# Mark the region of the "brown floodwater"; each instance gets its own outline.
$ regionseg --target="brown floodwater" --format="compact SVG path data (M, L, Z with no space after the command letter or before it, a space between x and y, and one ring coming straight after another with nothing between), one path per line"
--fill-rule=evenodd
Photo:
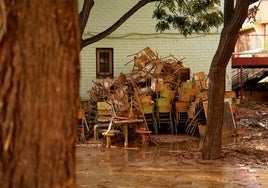
M200 143L199 139L189 140L185 140L170 143L166 142L161 143L157 146L147 146L143 148L134 147L126 149L120 147L104 148L97 144L94 147L86 145L78 146L76 151L77 165L76 169L77 181L77 187L120 188L128 188L133 187L137 188L150 187L158 188L162 187L203 188L228 188L237 187L260 188L264 188L268 187L268 168L251 168L247 166L227 166L216 164L202 164L186 161L179 163L170 156L180 152L199 148Z

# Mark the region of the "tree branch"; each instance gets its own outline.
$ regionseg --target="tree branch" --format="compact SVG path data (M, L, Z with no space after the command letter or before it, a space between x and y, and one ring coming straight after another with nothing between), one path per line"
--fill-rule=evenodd
M84 32L85 27L88 21L89 16L92 8L94 5L94 0L84 0L83 8L82 9L80 13L79 14L80 31L80 35L82 39L82 35Z
M104 31L90 38L85 39L81 39L81 48L85 47L86 46L96 42L104 38L109 35L118 28L130 17L137 11L144 6L149 3L152 2L161 1L159 0L141 0L135 5L126 13L117 21L114 24Z

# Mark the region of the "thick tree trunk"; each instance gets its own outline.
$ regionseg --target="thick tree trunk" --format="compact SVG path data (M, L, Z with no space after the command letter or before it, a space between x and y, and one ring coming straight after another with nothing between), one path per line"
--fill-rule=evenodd
M7 31L3 37L0 46L0 144L0 187L75 187L75 135L73 123L75 119L79 96L79 53L80 49L79 42L77 2L72 0L62 1L50 1L44 0L32 1L28 0L22 1L15 1L4 0L7 16Z
M249 4L247 1L241 0L237 0L236 5L231 16L227 20L221 34L220 41L218 48L214 57L210 68L209 77L209 96L207 126L203 145L202 152L202 159L213 159L217 158L221 156L221 150L222 144L221 140L222 136L222 127L223 121L224 103L225 81L225 77L226 67L232 54L235 44L237 40L239 31L246 17Z

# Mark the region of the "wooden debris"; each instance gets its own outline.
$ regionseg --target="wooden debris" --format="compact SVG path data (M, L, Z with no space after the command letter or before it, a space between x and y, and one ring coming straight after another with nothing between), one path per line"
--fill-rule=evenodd
M97 115L97 102L106 102L110 105L112 110L110 114L112 118L127 119L134 119L141 118L145 121L144 125L144 129L150 131L144 116L144 106L151 106L150 110L153 110L152 105L154 105L155 101L160 98L172 98L174 120L176 119L175 126L179 125L181 121L186 128L186 132L190 134L195 134L200 124L205 125L206 117L206 102L208 98L207 89L207 78L204 72L193 73L192 79L190 76L190 69L183 66L182 60L176 59L173 55L169 55L163 58L148 47L147 47L132 55L135 56L134 61L130 61L126 64L133 62L133 68L130 73L125 74L121 73L118 77L104 79L97 81L93 81L94 85L88 92L90 97L89 102L92 109L96 113L89 113ZM150 96L150 100L146 102L141 97L144 96ZM177 113L186 113L186 119L184 119ZM144 105L144 103L148 103L148 105Z

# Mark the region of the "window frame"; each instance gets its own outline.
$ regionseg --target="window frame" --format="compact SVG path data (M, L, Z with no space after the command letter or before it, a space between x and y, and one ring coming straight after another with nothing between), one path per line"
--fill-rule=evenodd
M114 53L113 48L96 48L96 77L98 78L102 78L113 77L114 75ZM109 71L105 72L101 72L101 64L100 66L101 62L100 63L101 56L100 58L101 52L108 52L109 54L109 58L108 56L109 62L108 61L109 65Z

